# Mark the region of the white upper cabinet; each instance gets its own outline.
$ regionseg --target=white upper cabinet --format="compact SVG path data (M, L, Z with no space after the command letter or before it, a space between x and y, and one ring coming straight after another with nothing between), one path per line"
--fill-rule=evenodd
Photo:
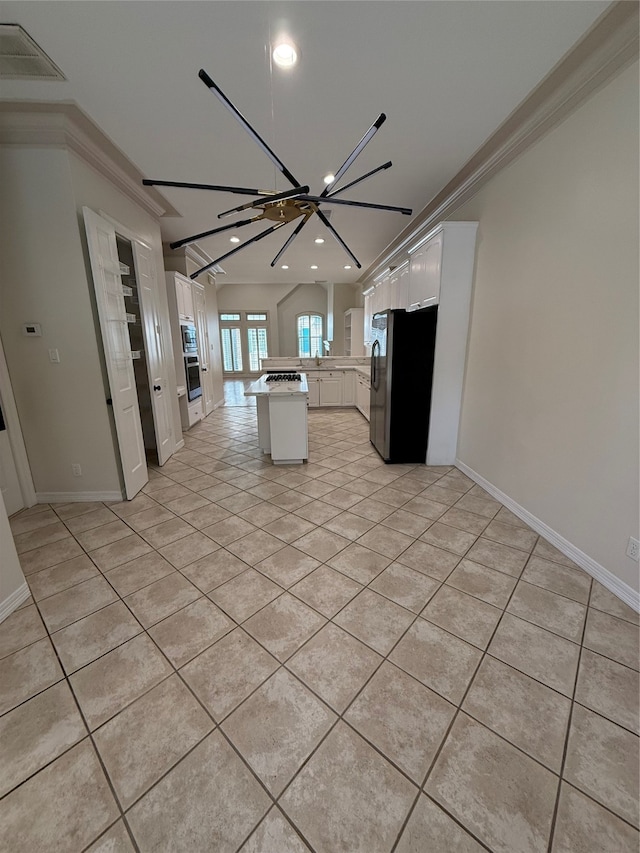
M441 229L430 238L419 244L417 248L410 250L410 267L408 287L408 310L414 310L438 304L440 295L443 246L443 233Z
M178 273L174 273L176 292L176 297L179 319L193 323L195 320L195 315L191 281L182 276Z

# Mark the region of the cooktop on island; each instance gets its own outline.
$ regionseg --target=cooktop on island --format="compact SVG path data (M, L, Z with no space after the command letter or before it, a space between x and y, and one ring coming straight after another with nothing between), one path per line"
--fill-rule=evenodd
M288 373L267 371L266 382L280 382L301 381L301 376L299 373L291 372L286 372Z

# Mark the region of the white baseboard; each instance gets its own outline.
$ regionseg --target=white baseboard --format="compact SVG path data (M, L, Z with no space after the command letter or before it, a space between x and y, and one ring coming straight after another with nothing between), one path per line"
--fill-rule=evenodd
M224 398L214 403L213 410L215 410L224 405Z
M583 569L611 592L637 612L640 612L640 594L610 571L598 563L520 505L483 477L457 458L455 465L530 527L558 549L562 553Z
M118 502L125 499L120 491L115 491L93 492L87 491L85 492L36 492L36 498L38 503L59 503L82 502Z
M174 451L174 453L181 449L185 446L184 438L179 439L181 440L176 441Z
M7 597L4 601L0 602L0 623L3 621L23 603L30 595L30 591L26 580L21 586Z

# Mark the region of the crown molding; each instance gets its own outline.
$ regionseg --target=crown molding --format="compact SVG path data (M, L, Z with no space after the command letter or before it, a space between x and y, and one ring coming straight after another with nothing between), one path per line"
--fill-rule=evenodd
M131 161L113 144L90 118L74 103L0 101L0 144L9 146L50 147L66 148L72 151L134 201L155 217L181 215L159 191L142 186L143 175Z
M358 284L365 285L392 263L399 263L410 246L438 223L452 214L496 174L553 128L557 126L592 95L638 58L639 34L639 4L630 0L620 0L611 5L588 31L478 150L446 186L430 201L410 224L385 249L358 279Z

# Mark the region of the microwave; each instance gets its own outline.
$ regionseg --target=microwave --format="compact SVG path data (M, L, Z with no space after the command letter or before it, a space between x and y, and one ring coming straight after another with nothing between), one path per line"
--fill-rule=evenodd
M182 341L183 354L197 353L197 339L195 326L190 324L181 324L180 326Z

